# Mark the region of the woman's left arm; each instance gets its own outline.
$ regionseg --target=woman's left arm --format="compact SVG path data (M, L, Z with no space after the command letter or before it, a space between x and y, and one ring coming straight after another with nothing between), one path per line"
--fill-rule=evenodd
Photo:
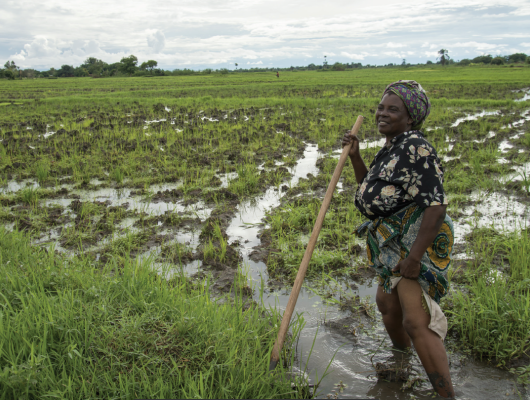
M435 206L430 206L425 209L423 219L416 239L407 257L403 260L399 262L393 270L393 272L399 272L403 278L416 280L420 274L421 266L420 261L427 249L433 242L441 227L445 218L447 205L437 205Z

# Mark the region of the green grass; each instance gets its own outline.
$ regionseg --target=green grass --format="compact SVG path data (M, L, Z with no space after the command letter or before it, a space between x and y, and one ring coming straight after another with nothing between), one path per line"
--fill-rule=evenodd
M151 269L149 262L126 262L118 273L111 264L102 270L92 268L90 261L80 258L63 258L30 245L28 236L17 232L9 233L0 227L0 377L0 399L24 398L31 399L54 398L69 399L200 398L294 398L304 394L291 389L290 383L268 373L269 357L276 331L268 324L278 322L277 315L264 318L261 310L255 306L241 313L241 298L236 294L233 307L230 302L217 303L210 300L206 284L193 284L182 278L165 279Z
M454 289L448 302L452 305L445 310L450 316L451 328L460 335L464 347L469 347L482 358L493 359L500 365L513 358L517 358L527 353L530 348L530 297L528 293L530 286L530 271L528 267L530 260L530 238L525 230L506 235L499 235L492 230L484 229L474 231L472 243L475 262L465 267L465 291ZM499 256L504 262L499 263Z

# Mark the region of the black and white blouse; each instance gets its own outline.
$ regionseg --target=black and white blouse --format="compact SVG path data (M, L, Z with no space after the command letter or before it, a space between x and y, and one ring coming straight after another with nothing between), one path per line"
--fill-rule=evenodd
M387 217L414 202L419 206L423 208L435 205L449 204L443 188L443 179L444 171L435 150L420 131L409 131L395 137L377 153L368 171L358 188L355 198L355 205L365 216L372 220L378 217Z

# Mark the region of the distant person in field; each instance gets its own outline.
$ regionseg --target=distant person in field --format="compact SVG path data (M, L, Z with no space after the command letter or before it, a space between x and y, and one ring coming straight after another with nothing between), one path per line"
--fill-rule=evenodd
M277 75L276 73L277 78L279 78L279 71L277 71Z
M446 214L448 200L443 187L444 171L436 151L420 130L430 111L431 104L423 88L416 81L399 81L389 85L384 92L375 114L378 131L386 137L386 142L367 169L361 155L358 137L349 133L345 135L342 142L343 146L353 142L349 154L359 186L355 196L355 205L369 220L356 229L358 234L367 236L367 253L370 265L378 275L379 281L376 302L382 315L384 324L395 348L402 350L410 348L412 342L434 388L439 395L446 398L453 398L454 394L447 357L443 342L447 332L447 320L439 305L440 299L448 293L447 273L450 266L454 240L453 222Z

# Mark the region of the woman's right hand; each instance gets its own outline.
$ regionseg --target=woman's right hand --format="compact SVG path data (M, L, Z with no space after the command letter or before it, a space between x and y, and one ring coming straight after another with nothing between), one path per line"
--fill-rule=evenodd
M350 157L352 157L360 155L359 148L359 138L355 135L350 132L349 132L344 135L344 136L342 140L342 147L344 147L352 143L349 153L348 153Z

